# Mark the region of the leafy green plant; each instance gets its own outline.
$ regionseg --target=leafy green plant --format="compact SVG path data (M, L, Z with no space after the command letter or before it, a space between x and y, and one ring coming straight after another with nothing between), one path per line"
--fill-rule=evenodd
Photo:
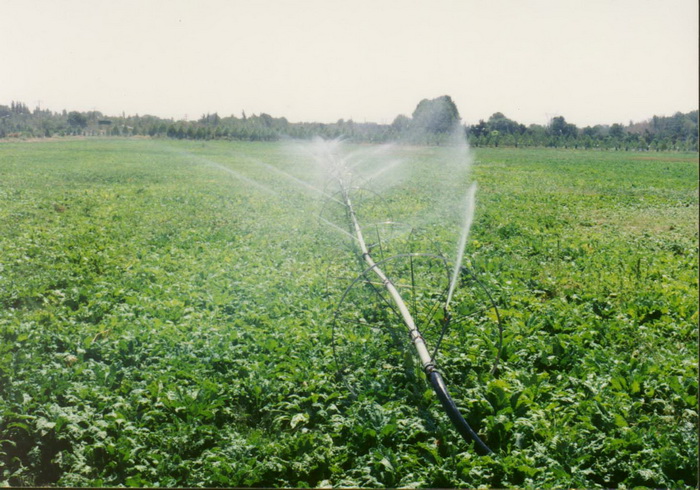
M0 143L0 482L11 485L132 486L612 487L616 486L693 487L697 473L698 175L697 154L678 154L672 164L648 154L550 150L479 149L473 175L480 185L476 217L468 249L469 265L490 289L505 321L504 347L498 369L492 375L496 341L486 312L448 333L438 360L456 401L496 454L479 458L453 430L414 366L397 349L374 346L383 356L373 387L354 399L335 375L327 317L343 287L326 276L346 276L348 269L334 262L345 236L317 222L318 201L289 180L254 162L259 160L300 176L305 163L280 144L96 139L34 143ZM446 148L397 148L415 169L405 191L386 196L398 214L413 218L434 204L433 186L446 185L435 166ZM422 239L450 253L458 230L446 225L431 226ZM457 288L455 309L471 304L464 291Z

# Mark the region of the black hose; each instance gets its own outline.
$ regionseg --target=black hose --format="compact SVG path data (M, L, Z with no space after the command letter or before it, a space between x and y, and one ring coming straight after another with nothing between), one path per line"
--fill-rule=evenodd
M449 394L441 374L435 370L431 370L428 374L429 379L442 405L453 424L465 441L469 442L474 440L477 453L484 455L492 454L493 452L478 436L463 417L458 408Z

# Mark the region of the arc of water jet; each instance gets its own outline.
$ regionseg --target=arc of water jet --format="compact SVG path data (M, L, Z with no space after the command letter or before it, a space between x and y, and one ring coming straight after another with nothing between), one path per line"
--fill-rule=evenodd
M465 216L462 228L460 239L458 243L457 253L452 276L446 301L446 308L449 307L459 276L469 233L472 224L475 206L475 197L477 186L475 181L469 188L467 192L466 199Z
M320 216L319 215L319 220L320 220L335 230L342 233L347 236L357 241L359 239L353 235L335 224L328 220Z
M279 194L271 189L256 181L247 177L240 173L223 165L203 157L186 152L180 152L185 156L189 157L199 162L216 168L224 171L245 182L250 184L267 193L279 198ZM320 220L336 231L340 232L356 241L358 239L350 233L338 226L322 217L319 217ZM271 168L280 172L289 177L294 179L294 177L264 162L254 161L254 162ZM308 184L313 189L319 192L330 199L344 205L344 203L322 191L314 188Z
M341 201L328 194L322 190L317 188L309 183L290 174L274 166L259 160L251 159L249 161L262 166L279 174L284 176L297 183L321 195L326 198L334 201L339 204L343 204Z
M377 178L378 177L388 171L391 170L396 167L403 163L403 161L401 160L394 160L368 177L367 180L370 181Z
M196 161L197 162L213 167L226 172L240 180L241 180L257 188L262 191L278 198L279 198L279 194L272 189L255 180L248 177L234 170L219 163L198 155L183 151L176 151L176 153Z

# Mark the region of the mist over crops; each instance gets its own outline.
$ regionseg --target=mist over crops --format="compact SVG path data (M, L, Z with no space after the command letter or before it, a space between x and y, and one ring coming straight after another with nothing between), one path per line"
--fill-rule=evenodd
M130 486L610 487L615 486L692 487L697 476L698 238L698 153L607 152L578 150L483 148L471 151L461 142L441 147L355 144L336 140L259 142L94 139L0 143L0 482L11 485ZM364 348L374 361L357 368L372 373L364 391L353 394L339 376L333 349L333 311L358 272L357 252L324 165L329 156L347 161L360 214L378 254L422 251L441 255L454 267L470 206L474 214L464 248L464 263L493 296L503 320L503 344L496 370L497 337L490 309L470 317L446 335L438 360L459 408L495 454L481 457L457 435L428 385L410 346L388 334ZM352 290L338 317L386 320L362 289ZM467 276L459 276L452 301L455 312L471 312L474 301Z

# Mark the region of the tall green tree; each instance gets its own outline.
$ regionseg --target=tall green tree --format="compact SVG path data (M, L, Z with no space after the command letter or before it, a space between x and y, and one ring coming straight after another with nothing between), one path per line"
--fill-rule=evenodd
M453 131L459 123L460 119L459 113L457 108L450 96L446 95L430 100L424 99L418 104L412 115L412 129L422 131L428 133L447 133Z
M556 137L576 137L578 131L577 127L573 124L567 123L563 116L559 116L553 118L550 123L549 130L552 135Z
M501 112L495 112L489 119L487 123L489 131L498 131L499 133L516 134L522 134L526 129L524 125L519 124L515 121L508 118Z
M85 128L87 125L87 118L84 114L74 111L73 111L68 114L68 118L67 120L69 125L74 128Z

